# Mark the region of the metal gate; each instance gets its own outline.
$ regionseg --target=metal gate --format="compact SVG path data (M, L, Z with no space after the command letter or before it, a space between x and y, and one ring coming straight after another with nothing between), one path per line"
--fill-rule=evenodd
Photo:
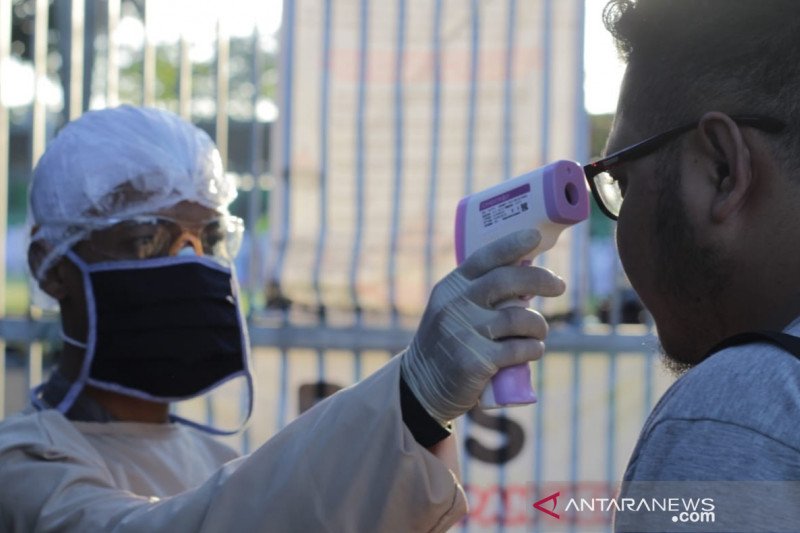
M0 235L7 246L0 248L0 344L7 356L0 359L0 415L22 407L27 388L41 380L59 343L56 318L25 299L23 219L19 200L33 165L60 124L90 108L129 103L167 107L207 129L216 140L229 170L239 178L241 195L233 209L247 221L247 241L237 266L244 284L259 392L250 428L229 441L247 453L317 401L373 372L409 343L432 285L454 266L452 226L459 197L556 159L588 159L588 118L583 109L583 0L288 0L283 3L280 38L270 34L279 2L131 0L0 0ZM614 490L643 420L668 380L654 362L655 341L650 324L622 325L624 278L614 261L607 317L598 321L590 282L590 225L582 223L563 236L557 248L537 260L568 279L567 296L533 302L551 321L547 356L533 367L539 405L493 412L475 410L459 421L464 479L472 507L463 531L550 531L555 525L531 507L543 495L580 486L606 495ZM244 402L238 390L180 408L217 421L236 420ZM607 521L590 524L557 524L562 529L608 529ZM30 99L18 97L11 86L30 78Z

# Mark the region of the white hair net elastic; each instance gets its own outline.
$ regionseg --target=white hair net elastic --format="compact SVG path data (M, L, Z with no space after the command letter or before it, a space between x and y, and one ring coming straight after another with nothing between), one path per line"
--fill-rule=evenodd
M65 126L48 147L35 168L30 189L29 222L31 226L31 242L43 242L49 251L33 273L37 280L42 280L45 273L67 250L94 230L114 223L114 219L151 213L183 201L192 201L225 214L237 193L233 179L225 176L218 150L205 132L170 112L158 109L124 106L116 108L89 112Z

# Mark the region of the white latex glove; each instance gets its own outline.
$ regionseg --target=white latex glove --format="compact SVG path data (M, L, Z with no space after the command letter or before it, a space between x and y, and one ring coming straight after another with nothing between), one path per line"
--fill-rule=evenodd
M478 401L489 380L500 368L537 360L543 355L548 326L542 315L532 309L514 306L494 309L497 304L520 297L557 296L565 291L565 282L549 270L528 266L512 266L537 247L542 237L537 230L520 230L490 243L475 252L435 286L413 341L402 355L401 365L403 378L420 403L433 418L444 424L471 409Z

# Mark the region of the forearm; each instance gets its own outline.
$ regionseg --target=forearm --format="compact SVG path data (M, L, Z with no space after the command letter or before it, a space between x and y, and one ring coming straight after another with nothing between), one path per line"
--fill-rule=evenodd
M429 451L418 443L404 424L400 406L400 382L399 359L394 359L371 377L315 406L250 455L227 463L196 488L162 499L126 491L124 465L114 465L97 453L67 419L46 413L35 415L48 419L40 424L27 419L0 435L0 529L36 531L194 532L236 530L436 531L445 529L460 519L466 510L466 500L457 479L458 464L455 439L451 436L433 445ZM145 476L177 475L181 472L146 471ZM115 476L110 469L121 469Z

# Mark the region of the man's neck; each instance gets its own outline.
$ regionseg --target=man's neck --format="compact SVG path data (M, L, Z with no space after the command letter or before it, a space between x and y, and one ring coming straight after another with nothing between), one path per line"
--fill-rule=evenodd
M150 423L165 423L169 421L169 405L165 403L154 402L128 396L87 385L84 392L105 409L118 421Z

